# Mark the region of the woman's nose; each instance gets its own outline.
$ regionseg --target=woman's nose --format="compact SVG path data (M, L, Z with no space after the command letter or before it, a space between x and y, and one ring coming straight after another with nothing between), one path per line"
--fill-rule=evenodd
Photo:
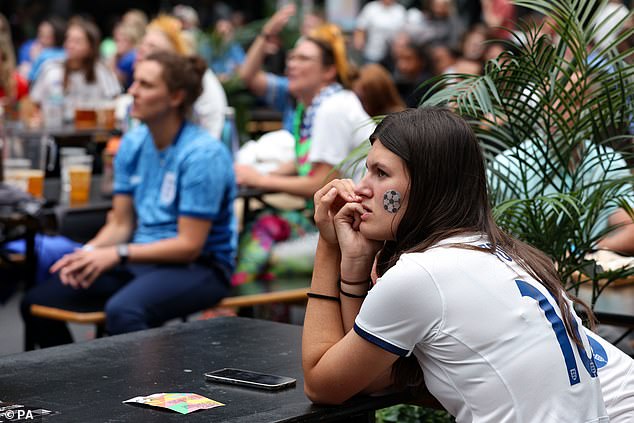
M355 194L360 195L358 196L370 197L372 196L372 192L371 188L370 188L367 183L366 178L365 176L355 188L354 190Z

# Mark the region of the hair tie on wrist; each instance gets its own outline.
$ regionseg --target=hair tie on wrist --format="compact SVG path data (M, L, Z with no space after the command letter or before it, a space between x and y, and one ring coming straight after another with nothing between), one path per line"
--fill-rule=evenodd
M365 284L369 285L372 281L370 277L366 278L368 279L362 281L354 282L347 281L342 278L340 280L341 284L354 285L361 285Z
M347 292L342 289L340 289L340 294L350 298L361 299L367 297L367 293L359 295L350 293Z
M339 303L341 302L339 297L338 297L310 292L306 292L308 293L306 294L308 298L313 298L326 300L333 301Z

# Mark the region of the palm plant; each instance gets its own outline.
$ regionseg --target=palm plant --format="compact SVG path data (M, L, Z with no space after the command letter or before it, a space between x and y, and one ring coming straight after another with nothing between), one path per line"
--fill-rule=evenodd
M632 36L634 29L620 30L630 14L607 32L615 37L613 42L594 43L596 32L607 23L599 21L599 13L608 1L595 0L515 0L516 4L533 10L545 16L544 22L524 21L513 34L508 50L486 64L483 75L443 75L432 82L432 93L423 100L423 105L446 104L468 117L482 145L487 160L494 214L499 224L510 233L544 251L554 259L566 287L577 293L581 283L592 281L592 307L603 289L613 281L634 274L634 268L604 271L585 256L597 246L597 241L616 228L603 225L607 213L621 207L634 217L629 201L634 179L627 164L610 146L632 145L632 136L628 134L634 114L634 69L626 60L634 54L632 47L620 53L615 47Z
M555 261L563 284L576 295L584 282L592 285L591 308L605 288L615 281L634 275L634 267L604 271L588 254L595 250L598 241L619 227L606 225L606 215L620 207L634 218L632 195L634 178L626 161L633 158L632 118L634 114L634 67L627 63L634 54L632 46L619 52L617 48L634 35L634 29L623 25L633 14L620 18L618 24L600 20L600 13L608 0L514 0L515 4L533 10L544 17L543 21L528 20L520 22L507 43L508 50L486 64L482 75L456 74L442 75L426 83L430 85L429 94L422 99L421 106L447 105L468 119L481 143L486 160L495 219L506 231L544 251ZM356 167L367 153L369 145L363 145L350 155L344 167ZM614 26L606 31L613 41L595 43L596 33L607 24ZM618 153L610 147L619 147Z

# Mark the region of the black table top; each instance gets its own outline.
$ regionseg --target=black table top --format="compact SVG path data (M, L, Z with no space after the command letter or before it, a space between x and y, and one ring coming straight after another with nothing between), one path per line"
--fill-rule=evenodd
M54 423L90 421L127 422L199 421L214 422L331 421L350 417L401 402L402 397L396 396L354 398L342 407L315 406L304 396L301 363L301 327L267 321L234 317L228 317L166 326L161 328L13 355L0 358L0 400L61 412L46 419ZM206 382L203 373L224 367L233 367L297 378L296 387L277 392L271 392ZM123 404L122 401L138 396L163 392L194 392L227 405L209 410L201 410L185 415L166 410Z

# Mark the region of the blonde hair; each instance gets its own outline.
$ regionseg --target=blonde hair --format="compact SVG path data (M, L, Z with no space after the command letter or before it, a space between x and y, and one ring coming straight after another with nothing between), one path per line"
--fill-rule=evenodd
M350 88L351 71L351 67L348 61L347 56L344 37L341 30L337 25L331 23L327 23L319 26L310 31L306 39L313 42L319 46L324 54L323 61L325 65L333 64L336 69L338 81L346 88ZM333 63L329 63L327 55L331 55Z
M127 39L135 46L139 44L144 35L144 27L142 31L139 31L139 28L135 26L127 24L122 21L116 27L116 31L119 31L121 35Z
M141 29L142 30L147 26L148 20L146 14L142 11L138 9L131 9L123 15L121 20L127 25L130 25Z
M160 15L151 21L147 27L146 31L157 30L164 34L174 49L177 54L184 55L189 55L193 53L190 45L185 38L182 32L182 24L177 18L167 15Z

